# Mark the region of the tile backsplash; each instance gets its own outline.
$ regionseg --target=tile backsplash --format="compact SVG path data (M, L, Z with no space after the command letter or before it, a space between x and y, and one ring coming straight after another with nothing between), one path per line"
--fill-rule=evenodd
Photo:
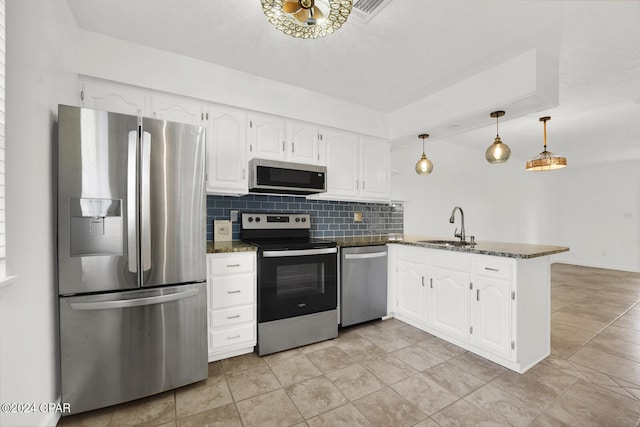
M213 241L213 220L230 220L230 210L238 210L240 215L244 212L279 213L307 213L311 215L311 235L315 238L343 237L386 234L403 232L403 206L399 203L377 203L313 200L309 200L304 197L290 196L260 195L251 194L240 197L226 196L207 196L207 240ZM232 236L234 240L240 239L240 222L232 222ZM362 213L362 221L357 223L354 219L355 213Z

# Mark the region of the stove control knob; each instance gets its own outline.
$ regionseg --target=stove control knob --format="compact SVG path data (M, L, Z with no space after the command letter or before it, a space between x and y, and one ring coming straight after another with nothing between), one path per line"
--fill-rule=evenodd
M261 220L261 218L260 217L256 217L255 220L256 222L260 222Z
M249 223L253 222L253 217L248 217L248 221Z
M300 222L301 219L298 217L296 217L295 220L295 222Z
M307 218L306 220L306 217L303 217L302 220L302 222L306 222Z

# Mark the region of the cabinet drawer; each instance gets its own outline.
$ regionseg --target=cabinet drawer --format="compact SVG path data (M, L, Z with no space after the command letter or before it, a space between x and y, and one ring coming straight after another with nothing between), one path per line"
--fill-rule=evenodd
M214 310L210 311L210 328L216 328L233 325L245 322L253 322L255 319L255 305L249 305L247 306L233 307L228 309Z
M244 275L222 277L214 277L209 279L210 301L210 308L214 309L235 306L253 304L255 301L256 283L254 274L246 274Z
M212 349L217 350L221 348L249 343L250 346L255 344L255 324L250 324L248 325L241 326L234 328L230 328L222 330L215 330L210 333Z
M209 259L209 275L215 277L232 274L239 274L250 273L254 271L255 258L255 254L219 254L217 255L212 255Z
M499 257L485 256L476 256L473 261L473 274L500 279L511 280L513 262L509 259Z

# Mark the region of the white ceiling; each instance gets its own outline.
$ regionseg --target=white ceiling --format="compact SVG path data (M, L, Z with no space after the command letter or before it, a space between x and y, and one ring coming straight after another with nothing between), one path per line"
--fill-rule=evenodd
M567 156L570 164L587 162L599 150L617 146L624 150L612 155L612 159L640 158L640 1L516 0L386 0L387 5L367 23L352 14L344 26L334 34L315 40L296 39L276 30L266 19L257 0L67 0L81 28L132 42L181 54L264 77L309 89L385 112L391 112L531 49L538 49L559 58L559 107L509 121L509 111L500 125L501 138L525 159L540 151L542 130L537 117L550 114L553 120L548 124L550 149ZM495 126L487 114L487 127L450 138L451 142L477 146L477 139L492 143ZM563 146L558 141L571 141Z

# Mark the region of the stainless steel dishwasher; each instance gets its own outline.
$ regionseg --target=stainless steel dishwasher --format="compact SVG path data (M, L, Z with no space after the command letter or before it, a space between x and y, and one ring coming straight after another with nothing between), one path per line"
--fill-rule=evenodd
M387 247L383 245L341 248L341 323L343 327L387 316Z

